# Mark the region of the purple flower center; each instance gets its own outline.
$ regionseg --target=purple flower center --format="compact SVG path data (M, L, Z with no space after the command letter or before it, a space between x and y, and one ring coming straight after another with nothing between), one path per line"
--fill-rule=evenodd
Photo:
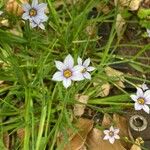
M87 72L87 69L85 68L80 72L83 73Z
M146 104L145 103L145 99L143 98L138 98L137 102L142 105Z
M72 71L68 69L63 72L64 77L68 78L72 76Z
M110 131L109 134L109 136L112 136L110 137L114 136L114 132L112 131Z
M36 16L37 14L37 10L33 8L32 7L29 11L29 14L32 18L32 16Z

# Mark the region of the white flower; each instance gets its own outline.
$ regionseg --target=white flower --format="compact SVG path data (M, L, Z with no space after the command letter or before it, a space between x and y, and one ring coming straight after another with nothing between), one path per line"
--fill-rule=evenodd
M33 0L31 5L27 3L22 5L24 11L25 11L23 15L22 16L23 19L25 20L29 20L30 22L31 27L33 28L37 26L38 26L42 29L44 28L42 23L46 21L47 21L48 17L45 14L45 10L47 6L47 4L46 3L42 3L38 4L38 0Z
M58 71L53 75L52 80L59 81L63 81L63 84L65 88L67 88L71 85L71 81L73 80L75 81L79 81L84 79L80 71L83 68L80 66L74 66L74 61L71 55L70 54L65 58L64 62L56 61L55 60L55 64L57 68L60 71Z
M89 66L90 64L90 58L87 59L83 62L81 58L79 57L78 56L77 63L78 61L78 66L82 66L83 68L81 71L82 74L84 78L89 79L91 79L91 76L89 72L93 71L94 69L95 71L95 68L91 66Z
M147 85L144 83L141 85L142 90L145 91L149 89Z
M3 13L3 11L0 11L0 15L4 14Z
M129 97L131 97L134 102L135 100L134 108L135 106L135 110L141 110L142 109L149 114L150 113L149 108L150 107L146 104L150 104L150 90L148 90L144 92L141 88L137 88L137 90L136 95L132 95Z
M149 38L150 36L150 29L146 29L148 36Z
M114 129L112 125L109 130L104 130L104 133L105 135L103 139L105 140L109 140L109 141L112 145L115 141L115 139L120 139L119 134L118 136L119 130L118 128Z

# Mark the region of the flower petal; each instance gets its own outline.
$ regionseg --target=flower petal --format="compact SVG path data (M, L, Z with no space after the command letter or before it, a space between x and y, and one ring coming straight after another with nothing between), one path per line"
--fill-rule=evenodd
M84 79L83 75L79 72L73 72L73 75L69 78L72 78L70 79L76 81L80 81Z
M110 131L114 132L115 131L112 125L110 128Z
M150 99L150 90L148 90L144 92L144 98L149 99Z
M30 17L28 13L26 11L24 14L23 12L22 19L26 20L30 19Z
M82 60L79 56L77 60L78 64L78 65L82 65Z
M119 135L115 134L117 135L114 135L115 140L116 139L120 139Z
M68 79L64 78L63 80L63 84L65 88L68 88L71 84L71 79Z
M32 0L32 5L30 6L35 7L37 4L38 6L38 0Z
M142 109L142 105L138 104L140 103L135 102L134 106L135 110L141 110Z
M110 131L109 130L105 130L103 131L105 135L106 133L108 135Z
M144 91L149 89L147 85L144 83L141 85L142 90L144 90Z
M68 55L67 55L64 61L64 64L70 68L72 68L74 64L74 62L73 58L70 54Z
M108 134L107 136L106 134L103 139L104 140L108 140L109 138Z
M149 114L150 112L149 106L147 105L143 105L143 110L147 113Z
M83 63L83 66L87 68L89 66L90 62L90 58L86 59Z
M73 67L73 72L80 72L81 74L81 72L84 68L84 67L80 65L77 65Z
M39 11L43 11L47 8L47 4L45 3L41 3L35 6L35 8Z
M143 90L141 88L137 88L136 96L137 95L139 97L143 97Z
M27 3L26 3L22 5L23 10L27 12L31 9L31 6Z
M30 26L33 28L37 26L37 24L35 22L31 21L30 22Z
M109 141L112 145L115 141L115 138L113 137L109 137Z
M59 71L57 72L53 75L52 80L57 81L62 81L64 79L62 74L63 73Z
M117 128L115 130L114 128L114 133L117 134L118 134L120 130Z
M85 68L88 69L86 70L90 72L96 69L95 68L95 67L90 66L90 67Z
M88 72L84 72L86 73L83 73L83 76L87 79L91 80L91 76Z
M136 102L137 101L138 97L137 95L130 95L131 99Z
M43 30L45 30L45 27L43 23L40 23L38 26Z
M65 70L66 68L66 66L60 61L55 61L56 68L61 71Z

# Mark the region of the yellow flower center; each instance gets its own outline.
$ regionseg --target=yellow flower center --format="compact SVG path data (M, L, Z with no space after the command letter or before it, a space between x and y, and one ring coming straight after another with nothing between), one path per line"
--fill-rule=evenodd
M145 103L145 102L144 98L140 98L137 100L139 104L144 105Z
M68 78L72 76L72 72L68 69L63 72L64 77Z
M114 136L114 132L110 131L109 134L109 136L112 136L110 137Z
M31 10L30 8L29 15L32 16L36 16L37 14L37 9L36 11L33 7Z
M85 68L80 72L83 73L87 72L87 69Z

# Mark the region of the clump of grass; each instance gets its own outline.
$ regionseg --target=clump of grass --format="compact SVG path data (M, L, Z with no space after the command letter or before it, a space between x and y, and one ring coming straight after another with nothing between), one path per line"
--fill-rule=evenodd
M106 16L99 11L95 18L88 19L89 13L100 2L97 0L80 1L74 4L69 5L64 1L63 9L57 10L54 6L54 1L47 0L48 8L49 12L48 15L49 19L45 25L47 30L43 31L37 28L31 29L28 21L22 21L21 17L13 17L16 16L5 11L2 17L8 19L11 26L7 27L0 27L0 80L4 81L0 86L0 145L0 149L5 149L3 141L3 134L8 132L13 141L10 145L12 150L22 149L27 150L43 150L47 148L50 150L56 149L57 135L61 130L64 134L68 127L73 127L70 119L72 115L72 107L75 103L75 94L82 93L91 96L88 105L91 109L101 112L112 112L120 110L120 111L127 107L133 107L129 96L130 94L123 89L118 87L119 89L118 95L114 95L102 98L95 96L99 89L94 87L93 83L99 80L103 82L108 82L112 85L116 86L116 79L106 75L105 71L105 67L125 63L140 72L147 74L150 72L149 66L138 61L139 59L144 60L149 60L150 59L140 56L150 49L150 44L138 45L131 43L121 44L121 39L116 39L115 21L117 13L117 9L114 7ZM66 90L61 83L52 81L52 77L56 70L54 62L56 60L62 60L70 53L76 60L78 56L85 58L91 58L92 63L96 70L92 75L92 80L86 80L79 82L75 82L71 87ZM111 30L105 45L102 47L98 47L100 38L97 33L92 37L90 37L86 30L86 26L94 25L97 29L98 33L98 25L108 22L110 23ZM131 76L128 74L124 74L125 82L134 87L135 85L135 81L140 83L145 82L150 83L150 81L143 77ZM117 54L118 49L125 47L127 48L133 47L138 49L137 53L133 56L124 55L124 56ZM19 128L25 130L24 138L19 141L15 134ZM22 34L17 36L9 31L14 28ZM99 108L99 106L103 106L103 108ZM5 1L1 4L4 5Z

